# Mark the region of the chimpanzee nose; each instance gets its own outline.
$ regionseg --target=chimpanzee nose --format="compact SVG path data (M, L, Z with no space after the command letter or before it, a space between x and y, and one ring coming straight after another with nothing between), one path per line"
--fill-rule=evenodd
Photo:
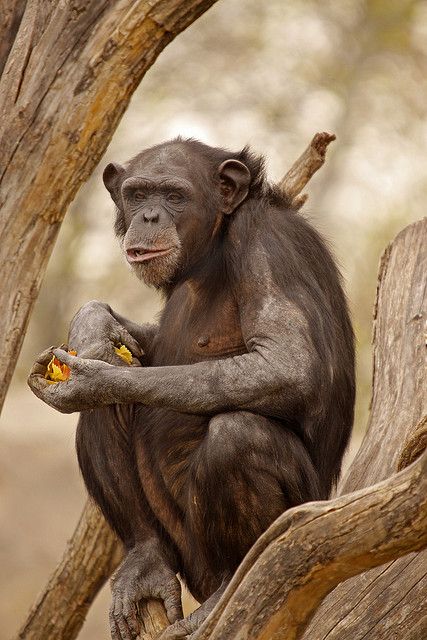
M153 209L144 212L143 214L143 218L144 222L158 222L159 218L159 215L157 210L153 208Z

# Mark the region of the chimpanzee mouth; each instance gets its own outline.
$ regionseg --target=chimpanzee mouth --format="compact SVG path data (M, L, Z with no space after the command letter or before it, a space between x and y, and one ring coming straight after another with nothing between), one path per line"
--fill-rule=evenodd
M158 248L149 248L138 246L140 247L134 247L126 250L126 258L129 263L139 263L148 261L154 258L166 255L173 251L174 247Z

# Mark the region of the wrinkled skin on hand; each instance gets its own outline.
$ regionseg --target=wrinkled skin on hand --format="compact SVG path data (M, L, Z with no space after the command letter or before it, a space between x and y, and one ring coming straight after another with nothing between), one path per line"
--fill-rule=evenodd
M143 355L142 349L136 339L113 317L109 305L96 301L90 301L81 307L70 323L68 342L80 357L87 359L100 360L113 365L122 366L127 364L116 354L114 348L124 344L130 351L134 359L132 366L138 366L140 361L136 360Z
M158 549L155 541L148 541L131 549L112 579L112 604L110 610L110 627L113 640L134 640L139 634L141 627L141 622L138 615L138 604L141 600L154 598L163 601L171 625L182 618L181 595L181 586L175 574Z
M74 349L78 355L73 363L73 372L68 381L50 385L45 378L47 365L54 354L54 347L49 348L38 356L28 378L28 383L35 395L54 408L63 413L71 413L92 408L97 405L108 404L110 400L108 385L103 375L110 365L121 367L129 365L115 352L115 348L123 344L131 351L133 359L132 366L140 366L140 359L144 354L137 340L114 318L108 305L97 301L92 301L85 304L76 314L70 324L69 337L70 348ZM55 354L61 362L70 366L67 354L68 347L61 344L62 351L56 351Z
M50 406L62 413L70 413L78 411L84 411L110 402L111 390L107 382L106 373L116 367L99 360L85 359L70 355L64 350L51 347L39 355L30 372L28 383L34 394ZM54 354L60 362L66 364L72 369L68 380L52 384L45 378L47 366Z

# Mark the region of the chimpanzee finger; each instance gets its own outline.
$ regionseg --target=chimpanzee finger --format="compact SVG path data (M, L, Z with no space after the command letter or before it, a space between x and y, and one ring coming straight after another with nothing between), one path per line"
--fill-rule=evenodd
M34 366L36 365L40 365L45 367L46 368L53 356L53 352L55 348L55 346L51 346L39 354L36 359L35 362Z
M130 629L123 611L123 602L122 597L115 597L112 609L112 613L115 625L118 630L120 640L134 640L135 635Z
M74 368L78 368L78 366L84 363L84 359L77 357L79 356L74 356L70 354L66 351L61 348L53 348L53 354L62 364L66 364L70 369Z
M137 637L140 631L141 624L138 618L138 611L137 606L133 598L126 598L125 596L123 603L123 615L131 632L133 635L133 637Z
M53 351L54 347L51 347L38 355L36 360L30 371L27 381L31 388L37 387L43 390L48 384L45 378L47 367L53 356Z
M46 373L47 365L41 364L37 362L35 362L30 371L29 377L30 376L39 375L43 375L42 376Z
M121 635L117 626L113 615L112 610L110 610L109 616L110 632L112 640L122 640Z
M170 593L166 595L163 601L165 606L168 619L171 624L183 618L183 614L181 600L180 596L174 593Z
M117 327L117 334L115 331L114 334L113 339L117 341L118 343L123 344L128 348L132 355L138 358L142 356L143 354L141 347L134 337L123 327L121 325Z

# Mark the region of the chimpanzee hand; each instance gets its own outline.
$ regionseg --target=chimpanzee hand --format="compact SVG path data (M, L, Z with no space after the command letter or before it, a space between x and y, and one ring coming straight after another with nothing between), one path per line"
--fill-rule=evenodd
M136 340L113 316L109 305L93 300L82 306L71 321L70 325L68 342L72 349L76 350L78 355L86 359L101 360L105 362L119 366L127 365L121 357L116 354L114 348L124 344L130 351L134 359L131 365L140 366L138 360L143 354L141 347Z
M133 640L138 636L141 625L138 615L138 604L141 600L155 598L163 601L165 606L168 618L171 624L182 618L181 595L181 587L176 575L159 553L152 546L138 545L130 551L112 579L112 603L110 611L110 623L112 640Z
M64 350L51 347L39 355L30 372L28 383L35 395L52 407L63 413L69 413L86 410L111 403L111 377L107 374L116 367L98 360L88 360L69 354ZM49 382L45 377L47 366L54 354L61 362L71 369L68 380L55 383Z

